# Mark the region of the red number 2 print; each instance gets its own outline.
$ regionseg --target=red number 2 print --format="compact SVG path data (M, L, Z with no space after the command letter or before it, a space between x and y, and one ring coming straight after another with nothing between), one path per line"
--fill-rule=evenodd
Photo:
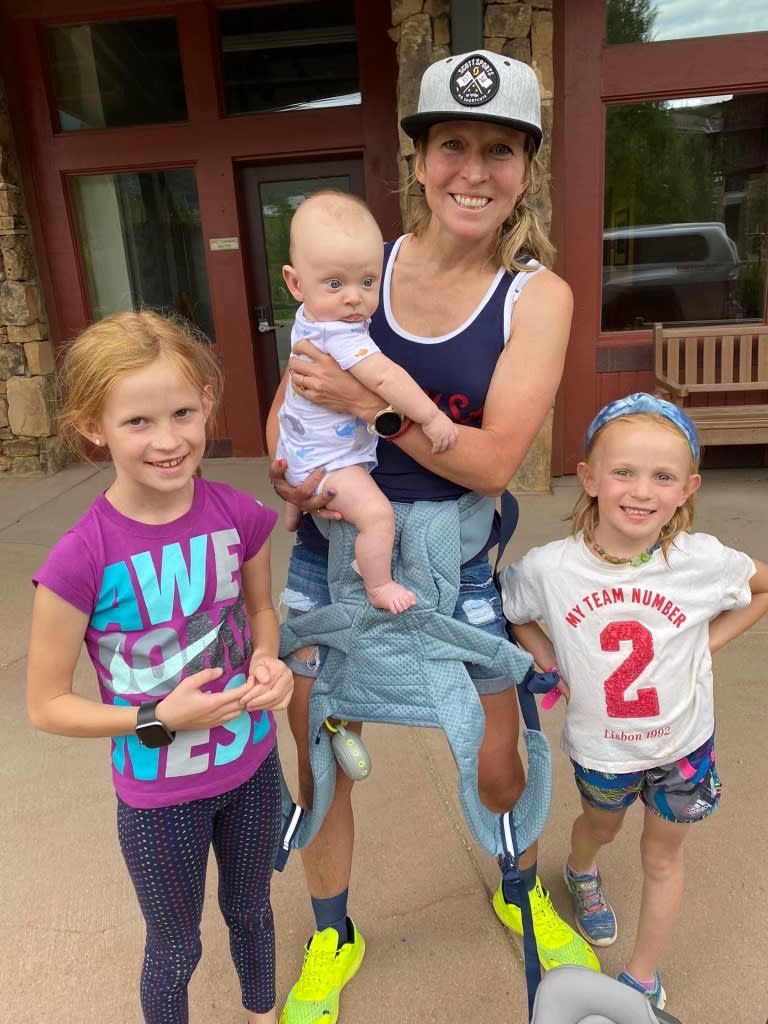
M600 635L601 649L607 652L616 652L620 650L620 643L628 641L632 644L631 653L605 681L604 686L607 713L610 718L655 717L660 711L657 691L654 687L639 688L636 699L626 700L624 694L654 658L653 640L650 631L638 621L631 620L611 623L603 629Z

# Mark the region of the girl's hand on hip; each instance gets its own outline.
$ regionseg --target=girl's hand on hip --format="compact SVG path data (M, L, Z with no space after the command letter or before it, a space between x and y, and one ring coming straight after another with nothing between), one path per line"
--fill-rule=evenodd
M336 496L335 491L328 487L319 496L314 493L326 475L326 471L322 466L315 469L299 486L294 487L285 480L286 466L285 460L277 459L270 465L270 481L276 494L285 501L294 504L303 512L313 513L324 519L333 520L338 520L342 518L340 513L325 508L326 504Z

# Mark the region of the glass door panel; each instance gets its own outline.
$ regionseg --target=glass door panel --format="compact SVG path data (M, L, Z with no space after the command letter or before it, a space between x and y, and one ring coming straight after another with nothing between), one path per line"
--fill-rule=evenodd
M243 170L243 188L249 232L249 266L254 299L254 338L257 370L261 375L268 406L285 370L290 352L290 338L293 319L298 305L289 292L282 278L282 266L289 262L289 232L292 215L302 201L320 190L336 190L355 194L363 198L362 161L355 159L264 167L248 167Z
M96 320L120 311L147 308L178 313L195 324L213 341L213 323L195 174L191 167L164 170L82 175L71 177L71 190L76 216L92 317Z

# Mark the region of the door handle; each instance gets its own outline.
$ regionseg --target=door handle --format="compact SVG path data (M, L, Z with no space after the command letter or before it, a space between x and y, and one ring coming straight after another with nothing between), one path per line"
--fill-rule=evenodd
M281 327L285 326L286 321L273 323L269 323L270 309L268 306L256 306L255 309L258 333L266 333Z

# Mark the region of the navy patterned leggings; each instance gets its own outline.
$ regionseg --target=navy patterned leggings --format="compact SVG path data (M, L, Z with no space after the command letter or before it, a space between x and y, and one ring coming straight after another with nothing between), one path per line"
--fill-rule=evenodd
M146 922L146 941L140 988L141 1004L146 1024L189 1024L187 986L202 953L200 930L209 850L212 844L219 870L218 901L229 931L231 955L239 977L244 1007L251 1012L266 1013L275 1004L275 957L273 920L269 897L271 877L280 835L280 795L277 757L274 749L251 779L229 793L163 808L135 809L118 800L117 818L119 842Z

